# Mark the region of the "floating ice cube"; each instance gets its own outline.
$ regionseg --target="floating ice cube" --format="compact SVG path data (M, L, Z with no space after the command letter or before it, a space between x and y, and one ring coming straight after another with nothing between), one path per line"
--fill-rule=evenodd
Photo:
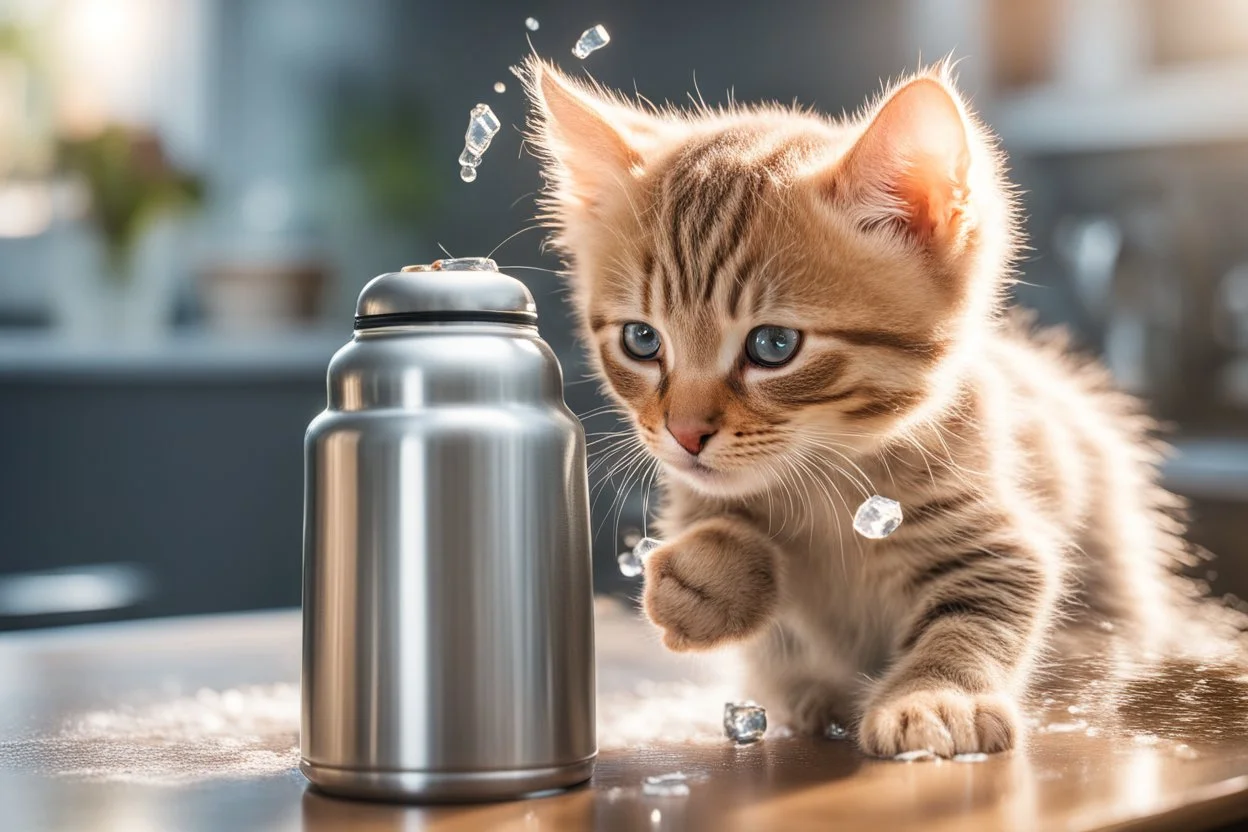
M631 549L620 553L617 558L619 569L624 576L631 578L641 575L644 570L644 560L652 551L662 545L662 541L648 537L642 537Z
M493 86L494 92L498 94L502 94L506 92L506 87L505 83L501 81L497 81Z
M764 708L750 701L725 703L723 722L725 733L729 739L741 744L751 743L762 739L767 727L766 712Z
M931 750L925 749L918 749L897 754L892 759L903 762L915 762L936 760L936 755Z
M494 137L500 131L501 123L488 105L479 102L470 112L470 120L465 135L465 147L459 158L461 169L461 179L466 182L475 181L477 174L476 169Z
M610 35L602 25L598 24L582 33L572 50L575 57L583 60L592 53L608 44L610 40Z
M483 103L477 103L470 112L470 122L465 134L465 146L476 155L482 155L488 148L492 140L501 128L501 123L490 107Z
M620 553L617 557L618 568L622 575L629 578L634 578L640 576L644 570L643 562L632 549Z
M687 797L690 793L687 776L680 771L671 773L649 776L644 779L642 787L643 794L654 797Z
M825 738L838 741L847 739L849 735L848 729L836 722L831 722L825 727L824 734Z
M483 257L461 257L459 258L447 258L434 261L432 265L432 270L439 271L497 271L498 268L496 262L489 258Z
M899 526L903 519L901 507L897 501L878 495L873 495L859 506L855 514L853 524L855 531L862 536L871 539L882 539L893 533Z
M988 757L987 753L977 752L972 753L964 753L955 755L952 759L956 762L969 763L977 763L986 761Z
M540 30L540 23L536 18L532 17L528 17L525 21L525 25L528 31L532 32Z

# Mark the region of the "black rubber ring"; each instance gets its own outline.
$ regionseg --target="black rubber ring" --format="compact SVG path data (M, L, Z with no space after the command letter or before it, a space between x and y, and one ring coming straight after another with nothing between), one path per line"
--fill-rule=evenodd
M535 326L537 322L537 316L535 312L519 311L421 311L361 316L355 317L354 328L358 330L426 323L499 323Z

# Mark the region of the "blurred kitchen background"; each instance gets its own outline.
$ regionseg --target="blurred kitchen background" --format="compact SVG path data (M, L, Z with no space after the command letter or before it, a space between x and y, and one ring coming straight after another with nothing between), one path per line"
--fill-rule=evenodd
M570 69L656 100L684 101L697 88L706 101L790 99L833 113L855 109L889 77L951 52L976 105L1000 133L1023 192L1032 247L1016 295L1046 322L1066 322L1084 348L1104 354L1121 384L1148 397L1157 416L1173 424L1181 453L1166 470L1169 482L1195 503L1194 538L1221 556L1197 571L1220 594L1248 591L1248 0L812 0L770 4L596 0L581 3L387 0L0 0L0 629L290 605L300 602L302 431L324 402L325 363L350 334L354 297L372 275L441 255L480 255L531 223L538 168L521 147L522 97L508 68L533 46ZM602 404L573 342L553 257L540 252L541 232L528 230L498 249L496 260L529 284L538 300L543 332L564 360L569 405L584 415ZM615 554L640 524L642 489L621 496L619 476L595 502L595 581L600 591L637 592L615 569ZM456 162L471 105L488 102L505 122L473 185L460 182ZM568 51L583 28L602 22L613 40L581 66ZM604 414L586 421L593 432L613 427Z

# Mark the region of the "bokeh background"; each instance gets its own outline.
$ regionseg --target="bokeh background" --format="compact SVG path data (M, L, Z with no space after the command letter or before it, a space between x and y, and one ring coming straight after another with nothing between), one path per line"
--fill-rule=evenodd
M521 147L522 97L508 68L533 47L570 69L659 101L790 100L833 113L856 109L888 78L951 52L975 105L1001 136L1026 202L1031 245L1017 297L1047 322L1068 324L1082 348L1104 355L1120 384L1147 397L1157 415L1172 424L1180 452L1165 471L1170 484L1195 502L1194 538L1220 555L1202 574L1216 593L1248 593L1248 20L1248 0L819 0L753 3L593 0L583 3L385 0L0 0L0 630L133 617L296 605L299 598L303 429L323 404L325 363L348 337L356 292L373 275L441 255L481 255L531 223L538 168ZM587 414L601 403L572 338L553 258L540 252L541 231L524 231L494 255L534 289L547 337L563 359L572 409ZM608 480L595 507L596 584L599 591L635 592L615 569L615 554L641 517L641 489L625 493ZM488 102L505 123L474 184L461 183L456 163L470 106ZM583 28L602 22L613 42L581 64L568 51Z

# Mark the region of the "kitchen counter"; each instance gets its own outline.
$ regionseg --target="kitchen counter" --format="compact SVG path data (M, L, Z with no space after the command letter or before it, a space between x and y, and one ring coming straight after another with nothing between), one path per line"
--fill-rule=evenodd
M849 743L772 735L760 743L737 747L720 735L721 704L734 693L732 661L670 656L633 612L611 601L598 602L600 761L591 785L554 796L485 806L426 808L341 801L314 793L297 771L299 620L297 611L124 623L9 635L0 639L0 828L23 832L54 830L318 830L767 829L1182 829L1213 828L1248 816L1248 682L1241 668L1196 661L1149 662L1123 659L1125 646L1111 634L1047 671L1028 713L1035 724L1028 748L979 762L906 763L863 759ZM644 776L680 770L692 779L689 797L649 797L639 787Z

